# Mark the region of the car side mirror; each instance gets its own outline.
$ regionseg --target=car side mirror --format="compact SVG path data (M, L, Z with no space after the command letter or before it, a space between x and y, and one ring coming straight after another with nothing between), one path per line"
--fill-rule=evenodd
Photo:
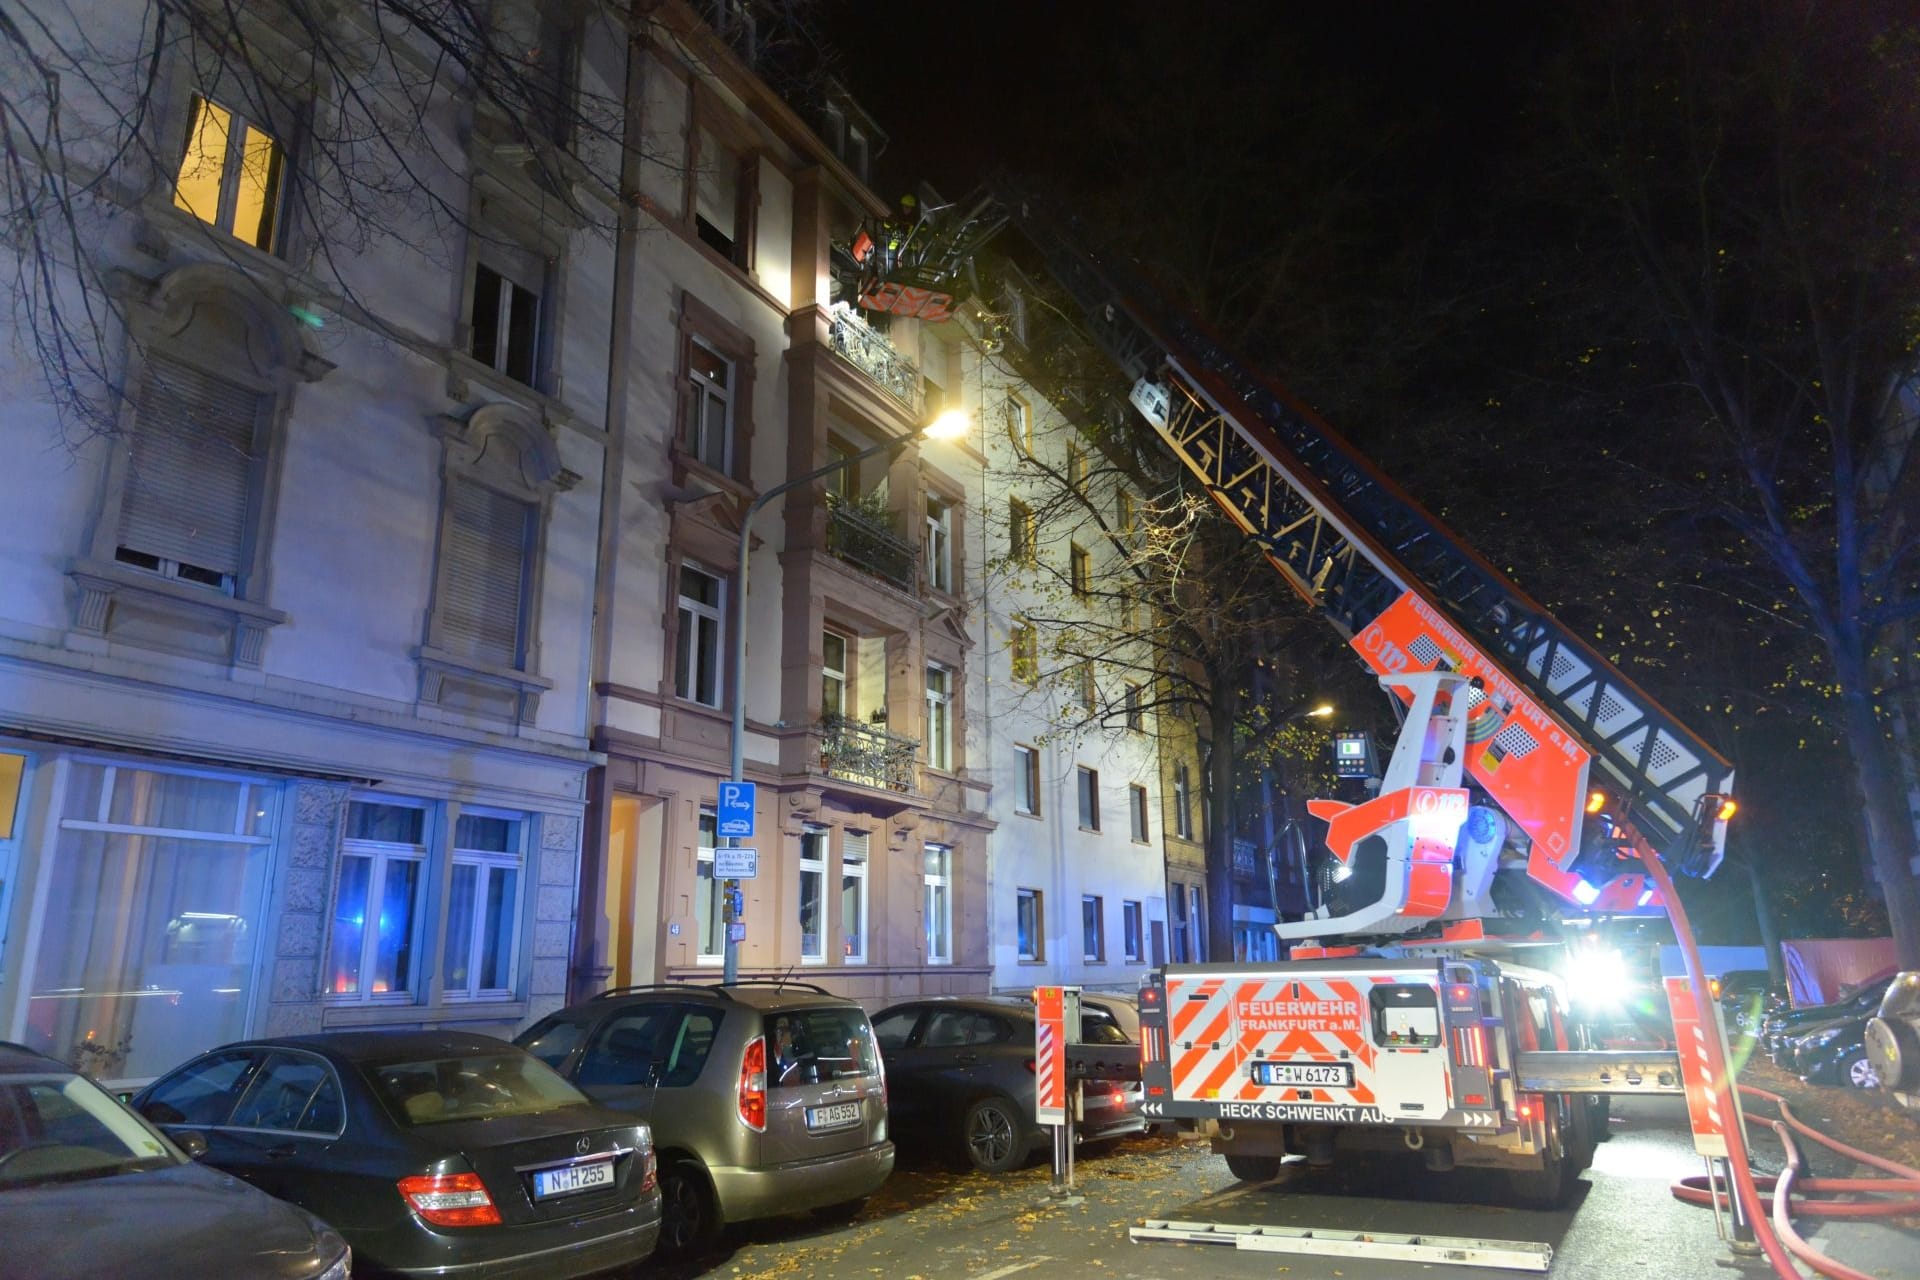
M171 1135L176 1145L192 1159L197 1160L204 1158L208 1152L208 1143L204 1134L190 1130Z

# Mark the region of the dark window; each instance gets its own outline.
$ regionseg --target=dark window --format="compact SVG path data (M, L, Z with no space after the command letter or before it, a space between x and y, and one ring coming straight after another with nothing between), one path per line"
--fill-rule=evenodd
M1434 1047L1440 1044L1440 1014L1436 990L1424 984L1385 984L1374 986L1368 995L1375 1043L1383 1046Z
M688 1010L674 1037L667 1057L665 1071L661 1081L662 1087L673 1088L689 1087L698 1080L710 1053L722 1019L721 1011L700 1008Z
M1006 1039L1008 1028L998 1019L975 1011L962 1009L938 1009L929 1018L920 1046L926 1048L955 1048L999 1043Z
M882 1049L901 1049L905 1047L920 1016L921 1008L911 1007L892 1011L875 1020L872 1025L877 1042Z
M769 1015L766 1020L770 1081L778 1088L874 1076L879 1070L873 1035L863 1012L853 1008L814 1008Z
M1099 776L1096 770L1082 766L1077 768L1079 811L1079 825L1084 829L1097 831L1101 828L1099 799Z
M255 1059L253 1054L237 1052L210 1056L187 1066L155 1085L142 1105L142 1111L149 1119L161 1124L214 1125L223 1123L231 1113Z
M670 1005L627 1011L609 1020L595 1036L573 1078L582 1088L653 1084L675 1042L683 1011L679 1006Z
M235 1128L330 1133L338 1133L344 1116L339 1089L332 1072L322 1060L302 1054L274 1053L256 1074L227 1124Z
M397 805L366 801L354 801L349 806L346 839L408 845L424 844L424 829L425 809L415 805Z
M585 1096L539 1061L514 1049L499 1053L480 1053L451 1057L368 1064L363 1069L395 1118L410 1126L543 1113L565 1107L588 1105Z
M1113 1015L1103 1010L1092 1009L1082 1006L1080 1043L1092 1045L1111 1045L1132 1043Z
M475 270L473 299L471 354L475 360L522 383L533 385L539 340L540 294L534 289L510 279L486 263L478 263Z
M575 1020L556 1017L544 1021L515 1039L514 1043L557 1071L561 1069L568 1058L585 1038L588 1025Z

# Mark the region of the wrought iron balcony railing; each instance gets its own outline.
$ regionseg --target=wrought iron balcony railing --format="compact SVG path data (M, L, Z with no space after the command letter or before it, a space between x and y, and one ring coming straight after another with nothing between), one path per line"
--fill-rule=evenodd
M905 793L916 792L916 758L920 744L916 741L843 717L830 717L821 721L822 741L822 768L832 777L865 785Z
M1236 838L1233 842L1233 870L1236 875L1252 877L1258 874L1260 870L1257 844L1250 840Z
M886 526L864 515L855 504L829 494L828 551L837 558L908 591L914 590L915 555L912 546Z
M921 393L921 374L916 364L897 350L886 337L857 318L849 308L833 312L829 330L829 342L832 348L913 413L918 413Z

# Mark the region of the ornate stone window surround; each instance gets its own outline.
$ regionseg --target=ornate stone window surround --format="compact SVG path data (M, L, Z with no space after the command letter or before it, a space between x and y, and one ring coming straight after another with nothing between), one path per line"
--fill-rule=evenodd
M231 594L157 576L116 561L133 435L139 428L131 394L123 400L119 433L103 475L103 495L85 555L72 562L68 571L77 588L74 630L81 636L114 641L116 607L130 603L180 629L180 651L195 652L194 639L216 629L226 633L225 653L217 655L236 668L259 668L267 631L288 617L269 605L270 567L268 554L277 500L286 424L297 384L322 378L334 366L307 350L297 321L249 276L228 266L208 263L178 268L155 280L124 273L114 281L128 324L125 386L142 386L150 350L237 383L266 396L254 436L244 562ZM219 322L222 311L241 321L241 335Z
M458 311L449 358L449 396L467 400L471 381L502 395L524 400L531 393L564 402L560 359L570 234L585 225L560 197L542 190L517 163L513 147L495 147L477 136L472 152L474 168L469 202L468 231L459 287ZM521 256L539 257L544 266L539 305L539 325L531 384L522 382L472 357L476 268L484 262Z
M674 402L675 414L668 441L673 484L685 485L689 479L701 480L740 499L751 499L755 492L752 483L753 400L755 391L756 346L751 337L684 288L678 300ZM722 473L694 456L683 442L689 406L693 342L696 338L731 363L733 375L729 398L731 417L730 470Z
M557 445L544 427L516 404L492 403L473 410L464 420L446 415L433 420L443 444L443 480L432 599L425 621L425 642L414 652L420 669L420 701L427 704L448 704L464 693L508 702L510 721L524 725L535 718L539 695L554 683L538 675L539 622L547 533L554 496L576 485L581 477L563 467ZM446 644L443 604L444 549L448 538L450 487L457 483L476 483L533 506L534 515L521 619L521 662L516 668L485 663L453 651Z

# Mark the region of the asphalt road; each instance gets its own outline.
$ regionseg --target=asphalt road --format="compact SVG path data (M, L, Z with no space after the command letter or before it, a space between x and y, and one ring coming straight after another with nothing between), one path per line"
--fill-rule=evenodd
M1238 1184L1203 1144L1161 1138L1131 1140L1081 1158L1074 1201L1061 1205L1048 1197L1049 1170L1042 1164L999 1179L954 1168L932 1153L908 1151L890 1183L851 1226L826 1227L794 1219L747 1225L730 1232L721 1253L673 1268L651 1264L635 1274L667 1280L884 1277L888 1280L1177 1280L1243 1276L1364 1280L1423 1274L1472 1280L1530 1274L1482 1267L1246 1252L1219 1245L1131 1242L1127 1228L1148 1217L1547 1243L1554 1250L1549 1280L1768 1276L1764 1263L1736 1260L1716 1237L1712 1213L1677 1202L1667 1190L1673 1178L1700 1172L1677 1100L1615 1100L1612 1132L1568 1209L1549 1213L1505 1207L1501 1181L1472 1171L1428 1175L1416 1160L1348 1161L1326 1172L1291 1164L1269 1185ZM1835 1239L1834 1254L1888 1280L1920 1275L1920 1236L1875 1226Z

